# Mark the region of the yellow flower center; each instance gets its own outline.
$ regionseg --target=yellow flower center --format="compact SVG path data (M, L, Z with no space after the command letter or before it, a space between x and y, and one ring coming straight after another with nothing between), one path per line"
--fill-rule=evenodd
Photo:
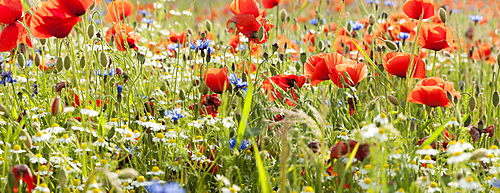
M64 139L68 139L70 137L66 134L65 134L61 137Z
M371 184L372 182L373 181L369 178L365 178L364 181L365 184Z
M155 165L152 169L153 172L160 172L160 168L156 166Z
M464 152L456 152L451 155L453 156L457 156L462 154Z
M196 157L202 157L202 153L198 152L196 155Z
M97 140L99 141L98 142L102 143L106 141L102 138L101 138Z
M34 135L37 137L41 137L43 134L44 133L38 132Z
M21 146L20 145L16 145L12 148L16 151L17 151L21 150Z
M196 138L196 140L200 140L204 138L201 136L196 136L195 140Z
M36 154L36 157L41 158L43 156L40 154Z
M467 177L466 180L468 182L473 182L475 180L471 177Z
M41 183L40 186L46 188L49 186L45 183Z
M311 186L307 186L304 188L304 192L314 192L314 190Z
M428 155L424 157L424 160L432 160L430 156Z
M156 138L160 138L161 139L165 138L164 134L162 133L157 133L156 136Z
M385 113L381 113L380 115L379 113L380 118L384 118L383 119L387 118L387 115Z
M435 182L431 182L430 185L430 187L435 188L439 187L437 186L439 185Z
M342 137L343 136L347 136L347 133L345 132L341 132Z
M495 145L493 145L489 147L491 148L489 149L498 149L499 147Z
M369 164L365 165L364 164L364 169L368 170L372 169L372 166Z
M54 127L59 127L61 126L56 123L55 123L51 126Z
M145 182L146 180L144 176L139 176L137 179L138 182Z
M169 139L169 143L176 143L176 140L174 139Z
M432 146L428 145L426 145L422 148L428 150L429 149L433 149Z
M128 133L124 136L128 138L132 137L132 134Z

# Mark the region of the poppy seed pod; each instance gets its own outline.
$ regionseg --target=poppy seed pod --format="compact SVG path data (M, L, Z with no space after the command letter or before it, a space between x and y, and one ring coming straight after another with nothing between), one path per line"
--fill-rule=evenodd
M446 23L447 19L447 15L446 11L442 8L440 8L438 12L440 20L444 23Z
M64 68L67 70L69 70L71 66L72 60L71 62L71 58L68 54L66 57L65 55L64 62Z
M90 24L87 29L87 34L89 38L92 38L94 36L95 32L95 26L92 24Z
M19 53L18 55L17 53L17 62L20 67L23 68L25 67L25 59L24 54Z
M64 62L62 57L58 57L56 60L56 66L55 64L56 70L57 72L61 72L64 68Z
M102 67L106 68L107 67L109 63L109 59L106 53L105 52L101 52L99 56L99 63L100 63Z
M53 101L51 105L51 111L52 115L56 115L60 113L62 109L61 108L61 100L59 96L56 96L53 100Z
M284 9L283 8L280 12L279 16L281 21L281 22L285 22L287 17L288 17L288 14L286 10Z

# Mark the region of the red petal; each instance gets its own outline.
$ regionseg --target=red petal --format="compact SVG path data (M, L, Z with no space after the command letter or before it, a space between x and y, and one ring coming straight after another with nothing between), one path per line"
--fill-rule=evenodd
M255 17L258 17L260 14L258 3L254 0L234 0L230 5L230 9L235 15L240 14L251 14Z
M15 21L21 17L22 15L22 5L20 0L4 0L0 1L0 14L0 23L9 24Z
M49 0L51 1L55 4L57 4L62 10L70 15L75 16L80 16L84 14L87 10L94 2L93 0Z
M53 4L49 3L44 3L41 8L37 9L30 22L30 28L33 35L34 36L41 39L52 37L63 38L67 36L71 31L73 27L77 23L81 20L79 17L71 16L59 9Z
M108 5L108 11L105 17L105 19L109 22L117 22L122 21L125 17L129 16L133 13L134 7L132 3L128 1L120 0L118 1L114 1L109 4Z
M9 51L16 47L21 42L22 38L27 36L27 32L22 23L17 22L13 22L15 23L10 24L4 28L1 32L0 37L0 52L4 52Z

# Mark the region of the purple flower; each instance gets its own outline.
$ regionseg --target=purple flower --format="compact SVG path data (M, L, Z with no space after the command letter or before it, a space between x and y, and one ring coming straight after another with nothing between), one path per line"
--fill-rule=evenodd
M152 185L146 187L146 188L149 193L186 193L186 190L180 187L180 185L176 182L170 182L162 185L157 182L159 181L154 181Z

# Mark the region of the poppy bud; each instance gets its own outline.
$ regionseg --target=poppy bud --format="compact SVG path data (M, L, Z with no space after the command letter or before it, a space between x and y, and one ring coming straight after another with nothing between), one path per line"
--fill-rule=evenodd
M236 28L237 26L238 25L234 22L229 22L227 25L227 27L229 31L230 32Z
M323 52L325 49L325 45L323 41L318 41L318 48L320 52Z
M351 32L352 30L352 26L351 22L348 22L346 28L348 32Z
M82 69L85 68L86 64L85 56L84 58L83 55L80 59L79 65L81 69L82 67Z
M47 39L39 39L40 43L43 45L45 45L47 41Z
M472 155L470 159L473 160L478 160L487 156L488 156L489 152L487 149L484 148L480 148L476 150L472 153Z
M279 47L278 43L274 43L272 46L272 49L273 53L277 51L279 48Z
M23 54L17 54L17 62L21 68L24 68L25 66L25 58Z
M440 20L444 23L446 23L447 19L447 15L446 11L442 8L440 8L439 11L438 10Z
M65 169L60 169L57 176L59 181L60 182L58 182L61 187L63 187L67 184L68 180L68 174Z
M499 104L499 99L500 101L499 96L499 95L498 91L494 91L492 97L492 103L496 108Z
M106 53L105 52L101 52L99 57L99 61L102 67L107 67L109 63L109 59Z
M394 106L399 106L399 101L396 97L392 95L388 95L387 98L391 104L396 105Z
M282 23L283 22L284 22L288 16L287 11L284 9L283 8L280 12L279 16Z
M475 97L470 97L468 102L468 106L470 111L474 111L475 110L476 104Z
M41 61L41 57L39 53L37 52L35 55L34 60L34 64L38 67L41 63L42 59Z
M376 21L376 20L373 14L370 14L368 17L368 21L370 25L374 25Z
M398 46L393 42L388 40L384 40L384 42L388 48L395 51L398 50Z
M369 35L372 35L373 31L373 26L369 25L371 26L368 26L367 31Z
M500 53L498 53L496 58L497 60L497 64L500 65Z
M57 72L61 72L64 68L64 62L62 57L58 57L56 60L56 70Z
M186 96L185 98L185 93L183 89L181 89L179 93L179 97L181 100L185 100Z
M303 64L306 63L307 59L307 57L306 53L301 53L300 56L300 60Z
M145 55L140 53L137 54L137 58L139 62L139 63L144 64L146 59Z
M33 145L32 140L30 134L25 130L21 130L20 134L19 135L19 139L25 144L26 148L31 149L32 147L32 143Z
M53 116L54 114L54 116L60 113L61 111L61 100L59 96L56 96L53 101L51 107L51 112Z
M92 38L94 36L95 32L95 26L92 24L90 24L87 29L87 34L89 38Z
M110 138L114 137L115 133L115 127L111 127L108 131L106 136L108 139L112 139Z
M64 68L67 70L69 70L71 66L72 61L71 60L70 56L68 54L64 59Z
M212 29L212 25L211 21L207 19L205 22L205 26L208 32L210 32Z
M123 179L132 179L136 178L139 174L135 169L131 168L126 168L118 171L121 171L118 174L118 178Z
M260 26L256 36L259 41L263 41L265 36L265 30L263 26Z

